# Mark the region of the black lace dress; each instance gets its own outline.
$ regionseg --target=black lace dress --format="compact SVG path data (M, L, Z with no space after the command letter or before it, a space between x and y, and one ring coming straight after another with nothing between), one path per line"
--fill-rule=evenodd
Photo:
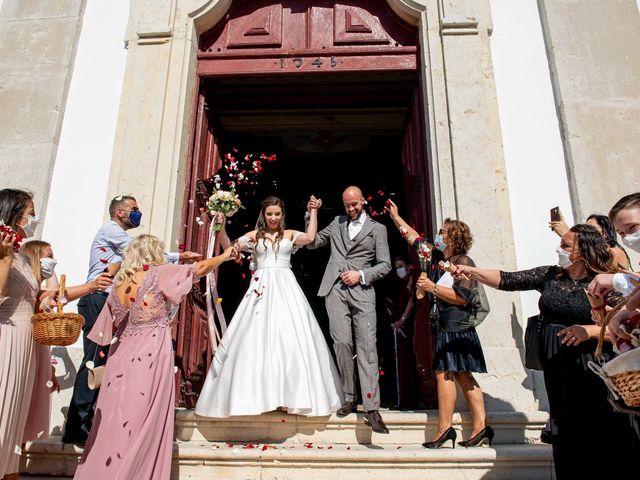
M510 291L536 290L541 293L539 308L545 324L548 360L542 365L550 410L554 462L557 480L591 478L603 467L610 478L621 478L628 467L627 462L620 459L632 459L631 455L640 453L627 416L613 411L607 400L607 389L602 380L588 369L587 362L593 360L597 339L591 339L574 346L561 345L556 333L567 325L592 325L591 308L584 290L593 278L592 276L574 281L558 266L543 266L529 270L509 273L501 272L500 289ZM615 294L606 298L611 306L619 301L620 297ZM605 356L612 357L611 344L606 343L604 349Z
M432 315L434 346L433 369L437 371L470 372L487 373L486 364L480 341L475 328L463 329L460 322L468 317L470 305L473 299L473 292L476 287L476 280L455 279L451 288L462 298L468 302L464 305L456 305L448 303L440 299L431 299L436 302L439 313L435 321L436 316ZM437 267L438 262L444 258L440 251L434 250L432 267L427 272L430 279L437 284L444 274ZM448 259L458 265L476 266L473 261L468 255L458 255Z

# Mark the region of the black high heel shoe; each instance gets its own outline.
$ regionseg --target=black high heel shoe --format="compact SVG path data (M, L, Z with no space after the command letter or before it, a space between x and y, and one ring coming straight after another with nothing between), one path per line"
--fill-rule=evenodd
M486 426L483 430L473 437L466 441L457 442L459 445L465 447L474 447L483 445L487 442L490 447L494 436L494 432L491 426Z
M446 441L451 440L452 444L452 448L455 448L455 441L457 437L457 433L453 427L449 427L437 440L429 442L422 443L423 447L431 449L441 448Z

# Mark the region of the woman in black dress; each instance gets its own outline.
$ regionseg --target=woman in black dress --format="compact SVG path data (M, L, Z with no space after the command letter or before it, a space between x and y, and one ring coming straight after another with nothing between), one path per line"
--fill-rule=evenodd
M494 288L507 291L536 290L540 292L539 309L544 323L545 353L543 361L544 379L549 401L555 471L557 480L592 478L606 461L608 473L613 478L623 478L627 463L638 450L626 416L612 411L607 401L607 389L603 382L588 369L587 362L593 359L600 328L593 323L590 304L584 290L598 272L612 271L612 255L602 236L593 226L580 224L571 228L562 238L558 250L559 266L544 266L517 272L482 269L466 265L461 266L454 276L463 274ZM617 303L621 297L611 294L606 299L610 306ZM611 343L605 345L605 356L611 356Z
M405 239L419 251L425 251L424 244L431 250L432 259L429 265L423 264L424 273L417 282L418 289L431 294L431 302L436 304L439 312L437 322L433 322L434 336L434 347L433 368L436 376L439 413L438 430L431 441L423 443L424 448L439 448L450 439L455 446L456 432L452 425L456 399L456 382L461 386L472 416L472 429L469 440L458 443L467 448L493 442L493 429L486 425L486 412L482 390L473 376L473 372L486 373L486 365L480 341L475 328L464 328L461 323L469 317L469 311L476 289L476 281L453 277L437 268L439 260L446 260L457 265L474 266L474 262L467 254L473 240L469 227L463 221L446 219L433 244L427 242L399 216L396 204L389 200L387 209L392 219Z

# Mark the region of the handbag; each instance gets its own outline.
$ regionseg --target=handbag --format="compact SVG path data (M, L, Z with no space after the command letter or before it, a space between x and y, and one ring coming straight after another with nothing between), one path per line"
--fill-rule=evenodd
M460 322L462 330L467 330L476 327L481 324L490 312L490 307L486 293L482 284L478 282L474 291L473 297L470 304L469 313L465 319Z
M544 343L543 339L544 321L541 315L535 315L528 318L527 323L524 340L525 344L525 367L534 370L543 370Z

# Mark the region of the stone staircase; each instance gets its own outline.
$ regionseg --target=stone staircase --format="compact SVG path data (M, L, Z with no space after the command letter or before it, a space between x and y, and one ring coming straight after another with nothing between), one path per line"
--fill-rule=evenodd
M437 411L402 412L396 411L381 412L390 431L389 435L375 434L364 424L361 412L344 417L305 417L273 412L259 416L238 417L226 419L207 419L195 416L191 410L176 412L173 479L294 480L342 480L485 479L489 480L514 479L554 479L550 446L539 443L539 435L547 420L545 412L491 412L489 420L496 433L492 447L427 450L421 447L421 443L431 438L437 427ZM23 471L30 475L72 476L81 451L77 447L61 444L58 436L46 440L29 443L23 455ZM471 417L464 413L455 415L454 425L458 430L458 439L468 438Z

